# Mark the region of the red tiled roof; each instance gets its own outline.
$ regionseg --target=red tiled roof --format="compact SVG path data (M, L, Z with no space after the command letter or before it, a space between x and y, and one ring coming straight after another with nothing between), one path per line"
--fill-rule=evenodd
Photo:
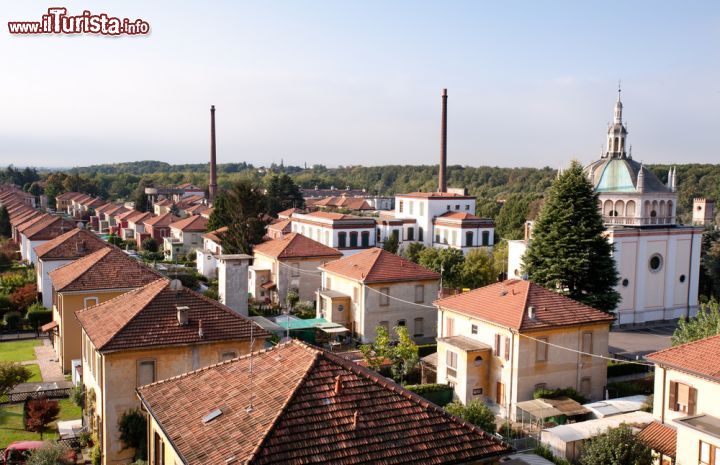
M138 214L143 213L133 209L132 210L128 210L122 213L118 214L116 214L116 220L125 221L123 220L129 219L129 218Z
M163 276L126 255L123 251L113 246L108 246L54 270L49 273L54 289L59 292L68 291L81 291L97 289L125 289L136 288L158 279Z
M653 450L667 456L674 458L676 457L677 430L665 424L654 422L649 424L638 433L638 439L644 443Z
M145 226L160 227L169 227L170 224L175 222L179 220L179 218L169 212L164 214L150 218L144 221Z
M149 212L137 212L137 213L127 218L127 219L129 223L131 222L137 224L141 224L147 219L152 218L153 214Z
M33 216L17 226L18 233L22 233L33 225L51 216L51 215L45 213L41 213L43 214Z
M83 229L76 228L68 232L38 246L34 248L38 259L50 260L57 259L74 259L85 256L102 248L108 247L108 244L98 237L93 233Z
M440 280L440 275L413 262L379 248L370 248L349 256L324 264L320 269L365 283L376 283L427 280Z
M612 315L585 305L528 281L510 280L497 283L434 301L436 306L495 323L518 330L528 330L564 326L571 326L594 323L610 323L615 319ZM536 316L531 319L528 315L527 307L533 307Z
M15 226L19 229L23 224L31 219L41 216L44 216L45 214L36 210L30 210L17 215L10 220L11 225Z
M363 217L333 212L316 211L314 212L308 213L304 215L307 216L321 218L333 220L361 219L368 219Z
M93 307L77 311L76 315L86 333L97 350L108 351L185 344L195 344L226 340L250 340L252 326L253 337L269 337L268 333L253 322L214 300L205 297L180 285L178 280L173 282L162 278ZM178 306L188 307L188 325L180 325L177 317Z
M170 228L178 229L182 231L193 232L202 231L206 231L208 222L208 219L203 217L199 215L193 215L170 224Z
M173 204L173 202L165 198L156 201L154 205L161 206L172 206Z
M276 215L279 217L289 218L294 212L304 213L304 211L300 209L296 208L292 208L281 211Z
M56 196L56 200L70 200L82 194L77 192L66 192Z
M23 233L28 240L48 240L53 239L61 235L75 227L75 223L58 216L49 216L27 228Z
M95 209L95 213L98 214L103 213L107 211L111 211L112 210L119 206L118 205L111 203L107 203L105 204L100 206L96 208Z
M718 381L720 381L720 334L703 339L673 347L649 354L645 357L651 361L662 366L666 366L696 375Z
M458 220L487 220L485 219L466 212L452 211L448 211L437 217L439 218L451 219Z
M259 244L254 247L253 252L280 259L299 258L334 258L343 256L340 251L297 233L292 233L281 238L272 240Z
M370 210L374 209L362 198L350 197L340 196L342 197L329 197L315 201L313 206L322 206L329 207L346 208L352 210Z
M223 233L227 232L228 229L229 228L225 226L209 232L203 235L202 237L213 241L219 245L222 241L221 237Z
M377 465L422 464L445 465L475 462L510 453L511 447L470 424L453 417L441 408L414 394L382 376L334 354L315 349L301 342L293 341L273 348L138 388L138 396L166 434L172 446L185 463L192 465L232 463L301 465L308 464ZM203 416L218 408L223 412L211 421L203 422ZM252 359L253 377L249 383L249 364ZM253 409L248 413L251 395Z
M291 232L291 226L292 222L288 219L284 220L278 220L274 222L267 226L267 229L276 231L287 232Z

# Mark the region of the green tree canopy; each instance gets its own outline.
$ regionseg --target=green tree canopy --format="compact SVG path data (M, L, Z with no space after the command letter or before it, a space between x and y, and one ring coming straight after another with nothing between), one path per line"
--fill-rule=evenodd
M0 208L0 236L8 238L11 236L12 232L11 228L10 219L7 209L3 204Z
M702 305L696 316L688 319L682 316L671 338L672 345L675 346L702 339L719 334L720 334L720 312L718 302L713 301L705 305Z
M612 254L612 246L603 235L605 229L598 207L598 195L584 173L582 166L574 160L570 167L554 181L533 229L533 237L523 258L524 272L528 274L530 280L549 289L556 290L573 299L602 310L612 311L621 298L614 287L619 279Z
M265 233L265 227L268 221L265 214L266 199L262 192L245 179L234 184L230 189L221 191L216 200L209 222L209 229L215 229L225 226L229 229L222 237L222 245L224 253L231 254L242 253L251 254L253 245L260 243Z
M462 287L462 271L464 260L464 256L460 250L452 248L441 249L431 247L423 249L419 254L418 264L434 271L442 274L443 280L443 287L450 288L457 288Z
M383 249L388 252L395 254L398 252L399 246L399 239L396 234L392 234L388 237L387 237L383 244Z
M299 188L287 173L270 175L266 180L267 213L275 217L278 212L291 208L304 208L304 199Z
M651 451L645 444L641 442L633 431L630 426L623 424L621 426L609 429L605 434L599 435L584 444L580 461L580 465L651 465L653 462Z
M484 249L473 249L467 254L461 268L460 276L460 280L464 288L474 289L485 286L497 281L498 274L496 268L494 257L492 252Z
M420 242L412 242L400 249L400 254L402 257L415 263L418 263L419 259L419 255L426 247Z
M499 236L507 240L515 240L524 238L525 222L529 219L530 205L534 198L534 194L511 194L508 198L497 215L496 220L496 229Z
M488 406L478 399L473 399L465 406L457 400L445 406L445 408L449 413L477 426L488 433L493 434L496 432L496 427L495 414Z

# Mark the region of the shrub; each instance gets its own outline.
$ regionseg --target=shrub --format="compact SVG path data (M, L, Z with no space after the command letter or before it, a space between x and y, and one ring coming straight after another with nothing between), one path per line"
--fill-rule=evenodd
M118 420L118 428L120 432L120 438L124 443L126 448L131 448L135 449L135 459L146 459L146 445L147 423L145 416L138 409L131 409L124 412Z
M37 301L38 294L37 287L34 283L28 283L15 289L10 296L11 301L16 310L21 311L25 310Z
M648 372L648 367L644 365L636 364L638 363L616 362L611 362L608 364L607 375L608 378L622 376L631 374L642 373Z
M0 294L0 316L5 315L3 314L13 309L11 300L9 295L7 294Z
M84 390L82 385L74 386L70 391L70 398L73 402L75 404L82 409L84 406Z
M196 289L198 285L198 277L193 274L182 273L184 274L178 274L171 278L180 280L183 286L190 289Z
M113 245L120 246L123 244L123 240L115 234L108 235L107 242Z
M158 243L155 239L151 237L146 237L141 243L141 248L144 250L148 252L157 252L158 250Z
M645 379L641 380L627 381L608 383L607 388L610 398L625 397L635 395L650 395L653 391L653 379Z
M5 314L3 318L4 325L7 330L13 331L17 330L20 326L21 321L22 317L21 313L17 311L12 311Z
M417 394L426 399L440 406L444 406L448 404L452 401L453 393L453 388L445 384L419 384L417 385L409 385L405 386L406 389Z
M547 446L542 443L535 448L533 452L538 455L552 462L557 465L571 465L569 461L559 457L555 457Z
M545 388L541 389L537 389L533 394L534 399L544 398L547 399L555 399L563 397L567 397L576 401L581 404L586 403L586 399L573 388L569 387L565 388L559 388L549 389Z
M437 346L436 342L431 344L426 344L418 345L418 356L421 358L431 354L437 352Z
M488 406L478 399L472 399L466 406L457 401L451 403L445 406L445 410L454 415L464 420L477 426L490 434L494 434L496 430L495 414Z
M0 362L0 397L4 396L17 385L25 382L32 377L32 372L27 367L14 362L6 362Z
M92 450L91 451L90 456L91 464L94 465L101 465L101 451L99 443L95 442L95 444Z
M75 463L73 451L63 444L55 442L47 442L42 448L34 450L26 462L26 465L70 465Z
M52 422L56 420L60 412L59 402L56 400L52 400L45 398L39 398L37 399L32 399L27 402L27 415L26 426L29 431L31 431L40 433L41 438L48 425Z
M29 307L26 316L28 322L36 331L43 325L52 321L53 319L53 315L52 310L46 308L39 303L35 303Z
M595 437L588 441L583 446L582 453L579 463L585 465L624 464L633 465L650 465L653 461L652 454L650 448L639 440L631 427L625 424L623 424L618 427L609 429L606 433Z

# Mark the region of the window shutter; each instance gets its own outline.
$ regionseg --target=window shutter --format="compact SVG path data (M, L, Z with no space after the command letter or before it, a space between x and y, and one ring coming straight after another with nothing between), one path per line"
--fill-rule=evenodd
M500 344L501 336L498 334L496 334L495 337L494 351L496 356L500 357L501 356L500 351Z
M677 411L677 392L678 388L677 385L678 383L674 381L670 381L669 386L669 391L668 406L669 410L673 411Z
M696 413L697 393L697 389L693 388L689 388L688 405L688 415L695 415Z
M510 359L510 339L509 337L505 337L504 352L504 357L506 361L509 361Z

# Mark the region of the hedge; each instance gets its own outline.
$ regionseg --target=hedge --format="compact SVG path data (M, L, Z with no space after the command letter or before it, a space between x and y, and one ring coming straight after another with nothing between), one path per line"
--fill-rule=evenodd
M453 398L453 388L445 384L421 384L417 385L409 385L405 386L406 389L417 394L426 399L440 406L444 406L451 402Z
M438 344L435 343L431 344L426 344L418 345L418 356L421 358L431 354L437 352L437 345Z
M635 363L621 362L612 362L608 364L607 373L608 378L623 376L633 374L641 373L645 373L649 371L649 367Z

